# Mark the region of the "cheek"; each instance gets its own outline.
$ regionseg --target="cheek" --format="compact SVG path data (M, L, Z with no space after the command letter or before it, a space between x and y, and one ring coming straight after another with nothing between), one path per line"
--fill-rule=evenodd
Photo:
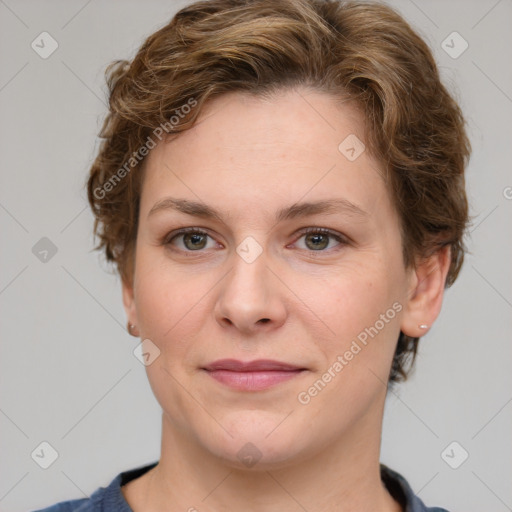
M207 292L213 285L206 276L193 276L189 272L185 273L173 271L159 263L157 259L150 260L149 255L142 255L137 262L135 296L137 314L141 335L145 339L150 339L159 349L159 355L146 369L148 380L154 395L162 408L176 422L185 429L197 412L195 403L183 388L193 389L188 380L196 369L193 364L198 358L194 358L195 340L204 338L199 331L207 313Z
M188 270L178 271L154 258L150 260L150 255L141 254L136 271L135 300L141 335L154 341L162 351L178 352L186 348L185 338L193 336L195 326L199 327L198 315L204 314L204 308L207 302L208 291L214 286L215 282L209 275L195 275Z
M322 284L323 293L318 293L318 283L305 286L304 293L309 293L311 308L334 333L323 338L311 337L317 348L323 355L322 364L300 392L299 403L307 405L308 413L313 417L324 415L327 403L333 423L332 429L343 428L363 415L375 400L380 400L385 393L388 376L400 327L399 317L402 306L397 299L399 295L391 267L376 264L362 267L356 272L345 271L334 278L326 279Z
M403 307L400 301L400 268L391 258L383 258L373 253L345 267L334 276L312 283L309 279L303 281L305 295L311 308L329 328L329 334L322 338L311 338L323 356L323 367L319 369L320 375L330 370L331 375L326 375L326 380L336 375L328 385L332 393L327 393L318 402L331 399L335 401L341 400L345 403L353 399L362 403L372 399L375 393L380 393L387 379L400 329L400 313Z
M336 335L336 339L348 340L355 337L366 328L374 325L379 319L381 314L385 314L393 306L400 294L391 270L386 270L386 265L374 263L370 265L353 266L343 270L320 281L316 279L304 279L301 286L308 303L312 309ZM396 310L392 310L386 319L386 326L397 323L396 319Z

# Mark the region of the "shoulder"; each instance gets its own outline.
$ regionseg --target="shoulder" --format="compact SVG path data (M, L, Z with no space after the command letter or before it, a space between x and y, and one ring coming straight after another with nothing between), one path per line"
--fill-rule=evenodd
M43 509L39 509L33 512L83 512L97 510L99 509L92 503L90 498L84 498L82 499L75 499L67 501L63 501L55 504Z
M381 478L388 491L393 497L402 507L407 512L450 512L445 509L438 507L427 507L419 497L415 494L407 481L402 475L382 464L381 465Z
M73 499L56 503L48 507L34 511L35 512L101 512L105 510L104 504L105 500L111 492L116 486L120 488L120 475L118 475L107 488L100 487L88 498ZM116 511L119 509L111 509Z
M119 474L115 477L107 487L100 487L88 498L73 499L56 503L46 508L36 510L35 512L132 512L121 491L121 487L131 481L139 477L157 465L158 461L150 464L126 471Z

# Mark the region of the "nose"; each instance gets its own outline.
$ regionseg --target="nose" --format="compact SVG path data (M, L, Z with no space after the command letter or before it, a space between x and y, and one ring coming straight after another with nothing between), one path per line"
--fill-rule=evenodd
M284 324L287 312L285 302L283 286L269 267L264 252L251 264L234 252L232 269L221 282L221 286L215 309L215 316L218 323L224 328L234 329L246 335L272 331Z

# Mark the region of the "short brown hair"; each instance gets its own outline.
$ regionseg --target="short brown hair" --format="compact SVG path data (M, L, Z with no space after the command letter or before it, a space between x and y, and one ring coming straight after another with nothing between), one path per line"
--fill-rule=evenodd
M265 95L288 87L303 86L350 100L359 107L366 121L366 146L385 169L389 191L400 216L405 267L414 265L417 257L424 257L444 246L451 247L451 261L445 286L449 286L455 281L463 262L465 249L463 237L469 222L464 173L471 152L461 110L441 82L435 62L427 45L399 14L386 5L371 2L324 0L207 0L193 3L179 11L168 24L148 37L132 61L115 61L107 68L106 75L109 88L109 111L100 134L102 144L88 176L88 196L95 218L94 232L108 261L114 262L124 282L132 283L144 152L140 152L164 126L167 133L178 133L192 127L206 101L231 91L242 91L256 95ZM400 332L389 382L405 380L415 357L419 340ZM193 100L195 108L183 108Z

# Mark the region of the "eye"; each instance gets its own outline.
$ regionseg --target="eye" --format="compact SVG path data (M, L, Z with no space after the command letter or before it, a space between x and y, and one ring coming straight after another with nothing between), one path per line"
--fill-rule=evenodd
M312 227L307 229L302 232L302 236L298 240L304 239L304 243L305 247L300 247L301 249L324 252L326 248L332 249L333 244L331 243L333 240L337 242L334 247L342 246L349 242L341 235L326 228L316 228Z
M211 238L206 232L196 228L184 228L166 237L164 244L177 246L177 248L185 252L198 251L203 249L214 248L216 242L212 239L212 243L208 247L208 238Z
M168 235L163 241L163 245L172 246L183 252L197 252L202 250L215 248L217 242L206 232L198 228L191 227L181 229ZM331 249L335 250L341 246L345 245L349 242L345 237L338 233L325 228L311 227L302 231L301 235L294 244L298 244L301 239L305 240L302 248L299 243L299 248L303 250L318 252L326 252Z

